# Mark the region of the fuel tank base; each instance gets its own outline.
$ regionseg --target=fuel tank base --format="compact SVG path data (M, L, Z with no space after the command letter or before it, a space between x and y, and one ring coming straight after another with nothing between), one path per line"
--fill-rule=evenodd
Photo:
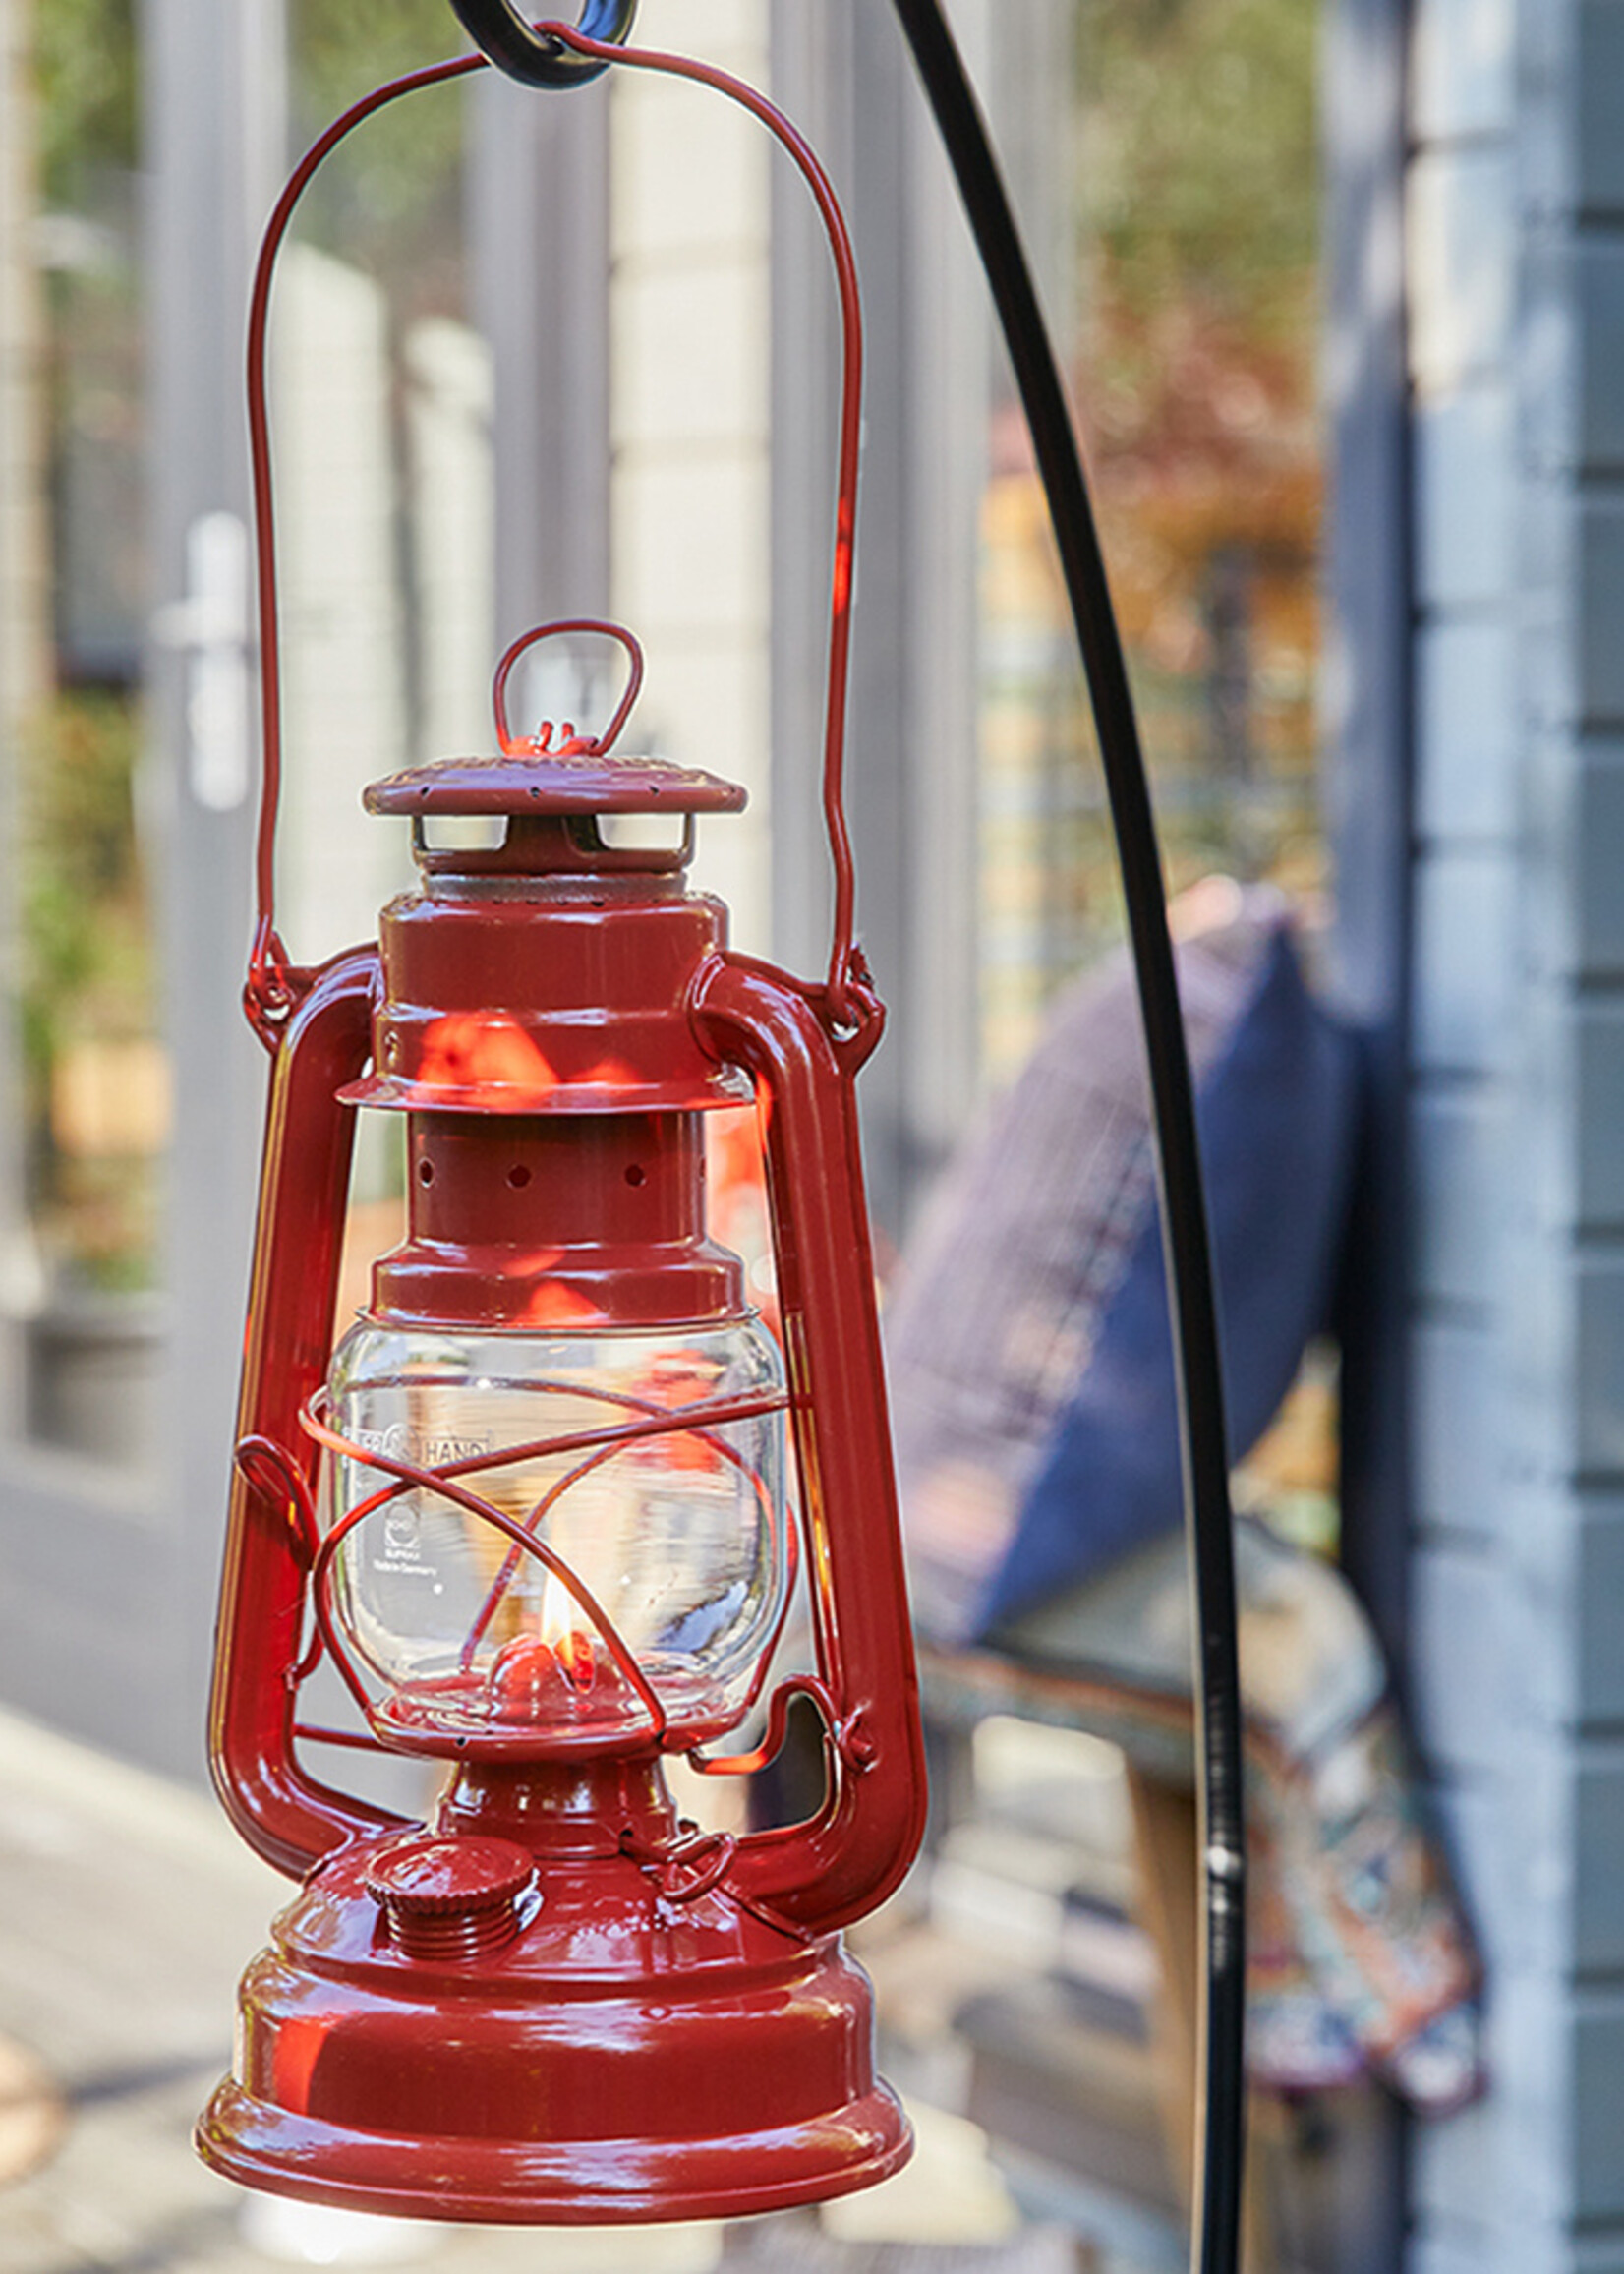
M242 1982L236 2064L197 2127L198 2150L213 2169L248 2187L335 2206L411 2217L501 2223L575 2224L730 2217L794 2206L868 2187L901 2168L912 2147L906 2117L874 2070L872 1988L834 1934L807 1941L737 1903L721 1884L690 1900L672 1901L625 1855L556 1859L541 1868L508 1939L482 1951L443 1935L428 1954L401 1948L375 1889L385 1842L359 1841L318 1867Z

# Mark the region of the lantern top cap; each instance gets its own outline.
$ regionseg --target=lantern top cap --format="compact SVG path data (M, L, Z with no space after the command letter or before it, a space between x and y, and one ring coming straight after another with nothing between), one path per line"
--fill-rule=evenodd
M500 757L439 759L391 775L367 787L362 800L369 813L406 815L638 814L738 812L748 803L746 789L711 773L651 756L624 755L589 748L543 751L517 746Z

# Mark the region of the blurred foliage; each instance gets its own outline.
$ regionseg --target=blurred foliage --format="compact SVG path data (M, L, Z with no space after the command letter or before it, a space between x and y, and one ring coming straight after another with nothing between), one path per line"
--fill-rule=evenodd
M134 796L141 718L133 694L68 684L44 710L20 757L21 875L19 1011L26 1076L29 1204L50 1270L61 1285L108 1289L148 1283L154 1256L157 1158L125 1140L139 1116L85 1117L83 1080L123 1085L155 1018L155 961ZM57 666L61 678L128 675L141 634L119 648L107 626L143 622L142 280L130 258L144 129L141 78L143 0L33 0L27 14L37 102L38 197L57 228L46 299ZM459 307L464 92L459 87L417 94L366 123L319 176L300 214L299 233L381 282L397 324ZM447 0L287 0L290 156L376 85L467 48Z
M133 784L138 732L135 706L128 697L104 691L60 694L37 721L29 740L22 787L22 843L24 878L22 1005L27 1062L32 1080L41 1082L67 1035L82 1027L128 1034L145 1032L150 1017L150 973L133 814Z
M1316 403L1320 194L1316 80L1320 10L1311 0L1079 0L1078 260L1083 281L1082 364L1088 424L1102 454L1144 449L1226 458L1254 452L1272 431L1298 456Z
M460 299L461 168L466 87L459 84L409 95L365 123L328 162L307 196L300 230L381 279L403 316L452 312ZM299 147L307 145L347 107L385 81L466 50L468 43L446 0L390 0L387 8L357 7L352 0L289 0L292 136Z
M132 804L139 727L132 699L106 692L61 693L36 722L26 751L21 784L22 896L20 1007L26 1091L29 1199L47 1254L65 1282L111 1291L147 1287L154 1268L155 1185L148 1161L74 1158L58 1149L53 1131L53 1078L75 1043L136 1040L149 1033L154 1016L154 970Z
M50 208L82 209L88 202L94 176L110 168L131 169L136 163L140 137L135 0L35 0L30 29L39 101L39 165L44 200Z
M1099 288L1139 325L1154 326L1171 304L1198 307L1207 320L1260 344L1292 349L1312 307L1319 230L1316 81L1320 10L1309 0L1081 0L1078 41L1083 259Z
M459 220L463 89L456 87L414 95L365 125L342 154L335 157L307 198L303 226L329 249L376 270L419 306L440 304L452 288L446 239ZM138 166L141 135L137 0L35 0L31 29L38 94L41 183L47 207L74 212L92 208L97 175ZM288 0L290 143L302 148L342 110L383 81L466 49L467 42L446 0L388 0L381 6L357 6L355 0Z
M313 136L330 119L381 82L467 50L470 44L446 0L390 0L386 8L356 6L354 0L289 0L289 42L297 61L296 121L301 130ZM399 156L409 158L411 142L421 140L423 110L407 105L403 115L417 126Z
M1084 286L1076 371L1121 614L1146 707L1161 723L1155 754L1179 768L1296 778L1311 792L1317 559L1322 482L1318 382L1320 190L1316 87L1320 12L1312 0L1079 0L1078 258ZM1240 867L1269 865L1265 845L1241 849ZM1248 678L1249 694L1218 685L1226 671ZM1231 698L1250 705L1250 718L1219 716Z
M1322 887L1322 850L1315 799L1318 544L1323 483L1317 377L1320 209L1316 74L1321 13L1317 0L1073 0L1075 328L1070 360L1098 519L1155 793L1166 875L1176 891L1212 871L1273 880L1308 904ZM1013 1071L1030 1047L1054 990L1122 936L1121 887L1068 611L1022 419L1008 401L997 410L982 526L983 1056L995 1075Z

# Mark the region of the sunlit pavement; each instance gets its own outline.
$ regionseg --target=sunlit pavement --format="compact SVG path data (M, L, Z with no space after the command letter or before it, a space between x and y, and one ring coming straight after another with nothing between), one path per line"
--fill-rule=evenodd
M546 2274L697 2274L757 2267L820 2274L913 2274L948 2267L969 2274L1072 2274L1092 2263L1057 2230L1001 2231L996 2200L966 2189L962 2141L926 2133L914 2175L825 2219L811 2213L723 2227L682 2226L638 2232L475 2229L351 2219L253 2198L203 2169L190 2149L192 2121L228 2064L236 1980L287 1888L237 1841L211 1801L0 1713L0 2274L228 2274L279 2264L546 2269Z

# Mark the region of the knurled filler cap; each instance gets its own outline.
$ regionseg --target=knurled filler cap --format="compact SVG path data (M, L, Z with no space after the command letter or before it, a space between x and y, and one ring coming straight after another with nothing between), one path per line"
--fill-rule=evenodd
M533 1883L534 1858L516 1843L495 1837L420 1834L395 1842L375 1856L365 1875L366 1890L384 1910L392 1942L408 1956L437 1959L474 1959L501 1948L519 1933L518 1899Z

